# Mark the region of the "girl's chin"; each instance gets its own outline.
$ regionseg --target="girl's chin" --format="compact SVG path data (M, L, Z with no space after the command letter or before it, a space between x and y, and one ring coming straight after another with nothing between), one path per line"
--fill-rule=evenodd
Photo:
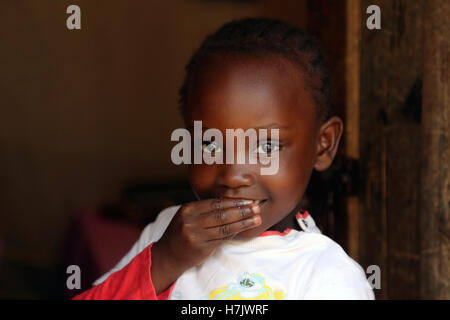
M247 240L258 236L265 231L260 228L261 227L256 227L256 228L243 231L236 235L233 239L236 240Z

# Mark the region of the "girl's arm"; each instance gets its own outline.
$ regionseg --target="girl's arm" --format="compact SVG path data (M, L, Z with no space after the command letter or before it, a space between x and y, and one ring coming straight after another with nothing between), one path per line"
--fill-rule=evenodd
M217 247L240 232L257 227L261 224L260 209L258 203L253 200L224 198L225 199L207 199L188 203L180 206L171 218L169 225L162 231L162 235L157 241L153 251L155 263L151 271L152 246L156 243L154 241L134 258L123 268L109 275L105 282L98 285L87 292L76 297L82 299L152 299L167 298L177 278L187 270L192 267L200 265L213 254Z
M74 300L167 300L174 286L175 281L164 291L157 295L151 276L152 256L152 248L154 243L152 243L133 259L130 263L120 270L113 273L104 281L98 285L82 293L74 298Z
M105 274L95 281L93 285L96 286L104 281L113 273L120 270L125 266L129 264L132 260L135 257L151 244L154 242L157 242L165 231L168 225L177 211L182 205L178 205L169 207L163 210L158 214L157 219L153 222L148 224L142 232L139 238L127 254L121 259L117 265ZM155 253L152 249L152 256L155 257Z

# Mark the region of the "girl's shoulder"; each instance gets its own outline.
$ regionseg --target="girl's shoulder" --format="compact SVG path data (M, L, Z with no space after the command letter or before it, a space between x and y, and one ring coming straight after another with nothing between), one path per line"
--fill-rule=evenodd
M302 261L302 269L299 271L305 276L302 285L303 289L301 295L303 299L374 299L373 291L368 282L366 273L360 264L354 259L348 255L341 245L326 235L319 233L300 232L296 238L296 246L303 249L299 249L299 262Z
M328 236L321 233L304 232L300 232L296 238L297 245L308 248L314 253L310 256L317 266L322 266L326 268L339 267L345 266L362 270L361 266L351 257L346 252L341 245Z
M147 225L142 232L140 237L138 241L141 243L141 247L146 248L150 243L158 241L161 238L168 226L171 221L177 212L181 205L174 205L164 209L158 214L156 219L152 222Z

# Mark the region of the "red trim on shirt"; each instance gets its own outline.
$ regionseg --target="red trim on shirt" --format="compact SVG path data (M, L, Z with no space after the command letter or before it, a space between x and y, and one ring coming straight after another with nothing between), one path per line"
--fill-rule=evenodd
M273 235L284 236L288 234L292 229L290 228L286 228L284 232L282 233L278 231L268 230L270 231L265 231L258 236L269 236ZM296 214L296 218L299 219L305 219L308 217L309 213L309 212L305 210L301 210Z
M301 212L297 213L296 218L298 219L302 218L300 219L306 219L308 217L309 213L308 211L304 211L303 214Z
M278 231L271 230L267 231L265 231L259 235L259 237L266 236L276 235L280 236L284 236L288 234L292 229L290 228L286 228L284 232L282 233Z
M75 300L168 300L176 281L167 289L157 296L151 277L151 248L154 243L152 243L136 256L122 269L111 274L105 281L73 298Z

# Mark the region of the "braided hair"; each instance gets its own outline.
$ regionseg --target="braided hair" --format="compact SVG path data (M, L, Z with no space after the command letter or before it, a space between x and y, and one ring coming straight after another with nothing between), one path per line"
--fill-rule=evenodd
M179 108L184 118L187 114L186 105L189 81L197 68L205 57L219 53L237 53L256 56L275 54L294 62L299 66L307 86L310 90L317 107L317 113L320 121L327 121L332 115L331 93L329 72L325 64L322 52L314 39L305 34L301 29L280 20L265 18L247 18L238 20L234 20L224 25L212 34L208 35L200 47L193 55L185 68L186 74L183 84L179 92Z

